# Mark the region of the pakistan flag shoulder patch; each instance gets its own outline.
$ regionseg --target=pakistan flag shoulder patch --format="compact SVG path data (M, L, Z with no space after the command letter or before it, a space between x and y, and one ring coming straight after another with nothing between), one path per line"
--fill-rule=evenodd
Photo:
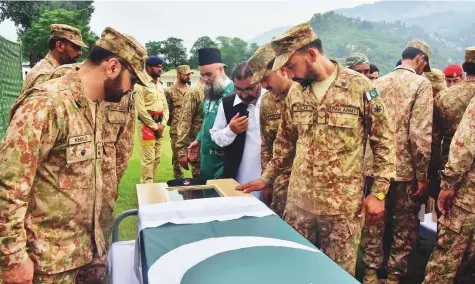
M379 96L379 94L376 88L373 88L373 89L366 93L366 96L369 102L370 101L373 99L374 99Z

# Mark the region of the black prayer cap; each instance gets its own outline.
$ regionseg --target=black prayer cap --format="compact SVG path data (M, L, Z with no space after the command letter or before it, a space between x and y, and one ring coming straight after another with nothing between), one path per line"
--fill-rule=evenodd
M198 50L198 62L199 66L208 65L216 63L223 63L220 50L216 48L203 48Z

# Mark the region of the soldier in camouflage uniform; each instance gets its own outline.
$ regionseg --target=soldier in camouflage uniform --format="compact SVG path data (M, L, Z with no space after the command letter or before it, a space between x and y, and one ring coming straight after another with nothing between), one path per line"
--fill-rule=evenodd
M438 173L439 170L443 170L448 158L450 145L454 134L469 102L475 94L475 74L467 74L467 78L460 83L448 89L442 91L435 97L434 104L434 125L433 140L434 148L438 150L433 155L437 155L438 159L431 160L431 167L434 174ZM465 54L466 60L472 60L470 58L475 57L475 51L473 47L466 49ZM437 199L440 189L440 187L435 190L431 191L431 196L435 199ZM469 61L466 61L465 67L474 64Z
M439 94L439 98L446 103L451 101L452 105L461 107L452 109L456 114L452 118L458 117L463 111L463 104L467 101L467 97L471 97L470 101L453 137L447 162L444 169L441 173L441 190L438 201L438 206L443 215L439 220L439 230L437 243L426 269L426 276L423 283L430 284L453 283L466 273L473 274L475 254L474 248L475 240L474 234L475 228L475 188L474 184L475 176L474 154L475 150L475 101L473 97L474 90L473 86L464 82L450 88L444 93ZM475 75L475 46L466 50L464 69L472 79ZM453 96L452 89L466 83L465 88L458 88L464 92L458 93L458 98ZM471 88L471 93L465 90Z
M274 154L260 179L238 187L246 192L263 189L272 183L281 171L292 164L286 207L283 218L300 233L314 244L349 273L354 275L363 219L358 213L365 214L367 219L372 222L381 217L384 211L384 203L375 197L386 193L389 187L389 181L395 174L395 144L388 112L377 92L366 77L329 60L323 53L322 44L309 24L301 24L291 29L272 41L272 46L277 56L273 66L274 71L286 66L289 77L301 84L292 86L286 98L282 115L282 121L274 145ZM364 132L368 133L374 155L375 181L372 194L362 202L362 175L363 149L366 142Z
M373 82L373 86L378 89L396 128L395 132L397 141L396 160L397 169L395 181L391 182L391 186L386 203L386 222L392 229L392 243L389 255L388 270L389 274L387 283L399 283L399 276L407 273L408 267L407 263L408 257L415 243L418 231L418 214L421 202L426 195L428 186L427 173L431 151L431 145L433 114L433 102L432 87L430 81L419 74L430 71L429 59L432 55L432 50L424 41L414 40L409 42L402 54L402 64L389 74ZM364 252L363 261L368 267L365 271L364 283L379 283L375 272L383 263L383 247L384 223L380 222L372 226L365 226L363 234L362 248ZM381 196L383 200L386 196Z
M104 111L108 114L110 110L102 108L97 102L102 99L112 102L119 102L121 98L129 93L135 83L145 84L146 78L143 69L146 50L135 41L107 27L79 70L74 69L65 76L35 86L27 91L26 99L18 106L5 136L0 145L0 237L0 260L3 284L32 282L39 283L107 283L107 270L105 266L106 250L106 230L101 219L103 208L109 206L113 200L108 199L104 184L102 177L101 161L105 154L103 135L103 121ZM97 81L105 82L98 86Z
M263 96L261 101L260 116L261 148L261 164L263 173L267 165L273 155L273 146L281 121L284 100L292 85L292 80L288 78L284 68L272 72L272 68L275 58L275 54L270 43L268 43L259 48L251 58L248 63L253 73L252 84L262 83L262 86L268 90ZM271 209L282 218L287 198L287 191L290 175L291 167L287 167L275 180L272 186L270 198L264 193L265 200L271 199Z
M188 65L182 65L176 68L177 74L177 80L169 89L165 90L165 95L168 104L170 117L169 116L168 125L170 126L170 130L171 146L173 154L172 161L173 166L174 178L177 179L183 178L183 171L178 160L178 153L176 148L176 144L178 139L177 129L181 116L182 111L182 107L184 103L184 98L189 90L188 84L190 83L190 75L193 73Z
M346 67L362 74L369 78L370 72L370 63L368 58L365 54L357 52L355 52L348 55L345 61Z
M51 36L48 41L49 51L45 58L35 65L27 75L24 82L23 81L22 93L36 84L44 82L48 79L48 75L54 71L59 65L74 63L82 54L81 47L88 48L88 47L82 40L82 36L80 30L71 26L60 24L52 24L50 28L51 30Z
M183 105L181 117L178 124L177 131L178 140L175 147L178 154L180 165L186 169L188 169L188 164L191 164L192 176L196 178L200 177L200 161L199 157L193 161L189 161L188 156L188 147L196 138L201 126L203 119L202 110L204 99L204 83L200 80L196 85L192 87L190 91L185 94L183 101Z

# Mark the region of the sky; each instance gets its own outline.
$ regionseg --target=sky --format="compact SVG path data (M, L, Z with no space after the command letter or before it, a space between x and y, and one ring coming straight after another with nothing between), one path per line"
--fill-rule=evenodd
M201 36L207 35L214 39L218 36L238 37L247 41L254 38L267 31L277 27L299 24L310 19L314 13L323 13L335 9L351 7L367 3L372 3L376 1L360 0L305 0L255 1L248 0L240 1L223 0L219 1L186 1L177 0L173 1L95 1L95 10L90 23L91 29L99 35L106 26L110 26L121 32L132 35L143 44L149 41L156 41L163 40L169 37L176 37L184 40L185 47L189 51L196 40ZM14 24L8 20L0 23L0 34L10 40L16 41L16 33Z

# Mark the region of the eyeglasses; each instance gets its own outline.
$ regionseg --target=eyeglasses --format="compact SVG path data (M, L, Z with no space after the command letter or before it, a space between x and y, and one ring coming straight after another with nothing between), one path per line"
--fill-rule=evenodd
M252 85L251 85L247 88L243 90L235 87L235 93L238 95L245 93L247 95L254 95L255 90L256 88L259 84L257 83Z
M120 64L129 71L131 79L131 84L132 86L138 83L138 76L136 75L134 70L130 67L128 66L130 65L125 63L120 60L119 59Z

